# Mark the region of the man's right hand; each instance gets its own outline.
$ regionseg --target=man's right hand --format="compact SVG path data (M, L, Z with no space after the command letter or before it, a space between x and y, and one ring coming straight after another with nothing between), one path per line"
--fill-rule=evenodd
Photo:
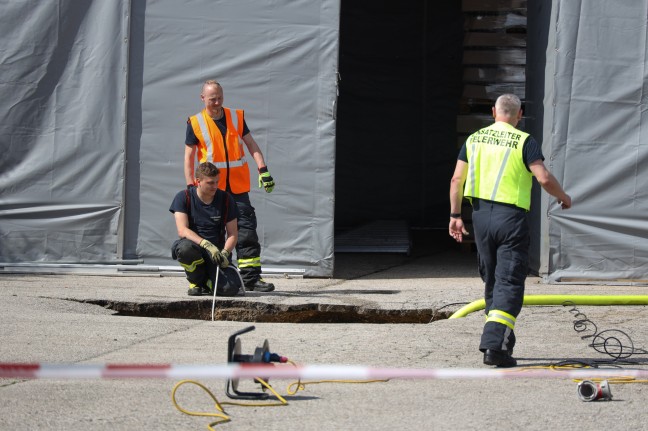
M460 218L450 218L449 228L449 232L450 236L454 238L457 242L461 243L463 241L463 237L469 235L469 233L466 229L462 219Z
M200 246L206 250L209 254L213 263L220 265L222 262L222 257L220 251L214 244L204 238L200 243Z

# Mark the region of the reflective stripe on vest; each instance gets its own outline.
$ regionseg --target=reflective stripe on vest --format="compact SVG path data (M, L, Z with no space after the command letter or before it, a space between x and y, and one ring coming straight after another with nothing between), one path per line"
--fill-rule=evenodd
M465 195L468 199L477 198L515 205L528 211L530 207L532 179L532 174L524 164L523 153L524 143L529 135L504 122L497 122L492 125L482 129L471 135L466 142L466 150L468 158L468 173L465 188Z
M507 162L511 152L511 148L507 149L503 160L499 170L498 173L490 200L494 200L496 199L497 191L499 190L499 186L504 170L507 165Z
M226 162L217 162L213 163L214 165L220 169L227 169L229 165L230 168L236 167L240 167L247 164L246 158L241 160Z
M228 170L225 174L220 176L218 189L225 190L228 178L232 193L242 193L250 191L250 175L244 150L241 142L244 125L244 114L242 110L233 111L228 108L223 108L223 113L225 117L227 130L224 137L215 123L204 110L191 117L194 132L199 141L197 158L199 163L210 161L218 168ZM225 157L225 147L227 147L227 161Z
M205 121L205 117L202 114L202 112L198 112L195 116L198 122L201 132L203 138L205 142L207 154L206 155L206 160L212 161L214 159L213 150L214 145L210 134L209 129ZM216 165L219 169L222 167L217 164Z
M206 160L213 161L214 159L214 145L209 129L202 111L194 115L196 118L207 149L207 153ZM244 154L240 159L229 162L229 167L236 167L243 166L246 162ZM239 116L235 115L231 120L239 135L243 132L239 129L242 125L239 124ZM218 169L227 168L227 162L216 162L215 165ZM223 108L224 111L228 108Z
M486 322L494 322L502 324L508 327L513 331L516 322L516 318L510 314L500 310L490 310Z

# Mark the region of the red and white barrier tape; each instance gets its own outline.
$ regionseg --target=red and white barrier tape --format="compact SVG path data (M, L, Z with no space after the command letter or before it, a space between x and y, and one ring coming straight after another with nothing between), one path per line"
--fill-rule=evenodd
M648 378L648 370L630 369L603 369L585 368L581 369L519 368L502 369L442 368L438 369L374 368L359 366L337 365L313 365L303 366L239 363L216 365L131 364L77 364L31 363L0 363L0 378L33 379L124 379L137 378L182 379L208 378L223 379L241 379L258 377L265 379L301 379L306 380L321 379L350 379L363 380L386 379L464 379L515 378L570 378L574 379L623 377Z

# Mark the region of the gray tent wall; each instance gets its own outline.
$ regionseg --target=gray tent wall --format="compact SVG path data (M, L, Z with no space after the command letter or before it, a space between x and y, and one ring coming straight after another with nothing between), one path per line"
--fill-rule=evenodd
M2 96L0 118L0 261L7 262L115 262L119 254L119 221L121 217L125 144L127 65L128 1L13 1L2 3L0 14L0 83Z
M201 86L206 79L215 78L224 86L225 106L245 109L247 122L254 137L260 146L277 185L271 195L258 190L256 164L248 157L252 179L251 200L257 211L264 269L296 269L309 276L331 276L333 267L333 214L335 146L334 108L336 99L339 1L306 1L254 2L198 0L190 2L165 0L155 2L133 2L133 24L131 59L130 113L142 116L129 124L129 154L126 219L127 223L126 248L128 255L156 264L169 263L170 240L177 236L168 208L174 193L185 187L182 165L186 119L204 107L199 97ZM138 185L131 178L141 179Z
M47 1L3 3L1 16L3 109L0 187L0 262L66 262L105 263L134 259L145 264L173 265L168 248L177 235L169 206L174 194L185 187L182 164L186 119L203 107L199 94L202 81L217 78L224 88L226 106L245 109L247 122L264 155L278 186L271 195L256 189L256 165L249 158L253 188L250 199L257 210L264 268L293 269L307 276L332 276L333 267L333 233L335 134L339 0L251 2L200 0L190 1Z
M207 78L218 78L224 85L227 106L244 108L253 134L263 149L278 186L270 196L253 189L252 200L258 211L265 268L296 268L311 276L331 276L333 267L333 232L336 71L337 67L339 0L252 2L194 0L190 2L161 1L46 0L2 2L0 17L0 83L3 95L0 127L0 262L55 262L116 263L128 258L151 264L173 264L168 255L169 244L176 235L168 205L175 191L183 188L182 159L185 118L200 109L199 84ZM645 174L648 158L646 116L646 65L648 0L552 0L548 28L544 87L533 93L545 98L533 100L548 165L574 199L574 208L563 212L545 193L541 194L536 244L539 272L552 282L581 279L616 280L647 280L648 264L648 179Z
M579 280L648 280L648 170L647 63L647 30L648 0L553 0L547 57L544 114L543 148L547 164L573 198L573 209L561 211L556 202L544 195L541 212L544 216L541 236L548 238L548 245L543 243L541 270L551 282Z

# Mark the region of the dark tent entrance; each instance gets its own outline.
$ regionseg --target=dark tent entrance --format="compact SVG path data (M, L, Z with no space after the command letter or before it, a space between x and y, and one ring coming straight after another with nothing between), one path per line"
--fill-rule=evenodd
M372 251L402 251L404 232L447 227L448 186L457 154L457 117L462 90L462 59L464 24L461 2L431 2L423 0L403 2L355 1L341 1L339 70L340 76L337 117L336 172L335 195L336 251ZM396 245L397 249L382 248L379 244Z
M533 120L539 105L532 100L542 101L543 93L531 86L531 102L526 94L527 56L527 11L536 17L534 42L540 55L546 48L546 35L538 21L548 22L548 10L528 11L524 0L430 2L423 0L397 3L382 1L341 1L339 70L341 78L337 115L335 206L336 251L409 252L411 235L429 238L429 232L447 235L449 182L461 144L470 133L492 122L491 107L497 96L506 92L515 93L523 100L526 117L519 126L541 139L541 134ZM534 71L537 83L545 82L542 75L543 61L538 61ZM470 206L464 208L464 219L470 227Z

